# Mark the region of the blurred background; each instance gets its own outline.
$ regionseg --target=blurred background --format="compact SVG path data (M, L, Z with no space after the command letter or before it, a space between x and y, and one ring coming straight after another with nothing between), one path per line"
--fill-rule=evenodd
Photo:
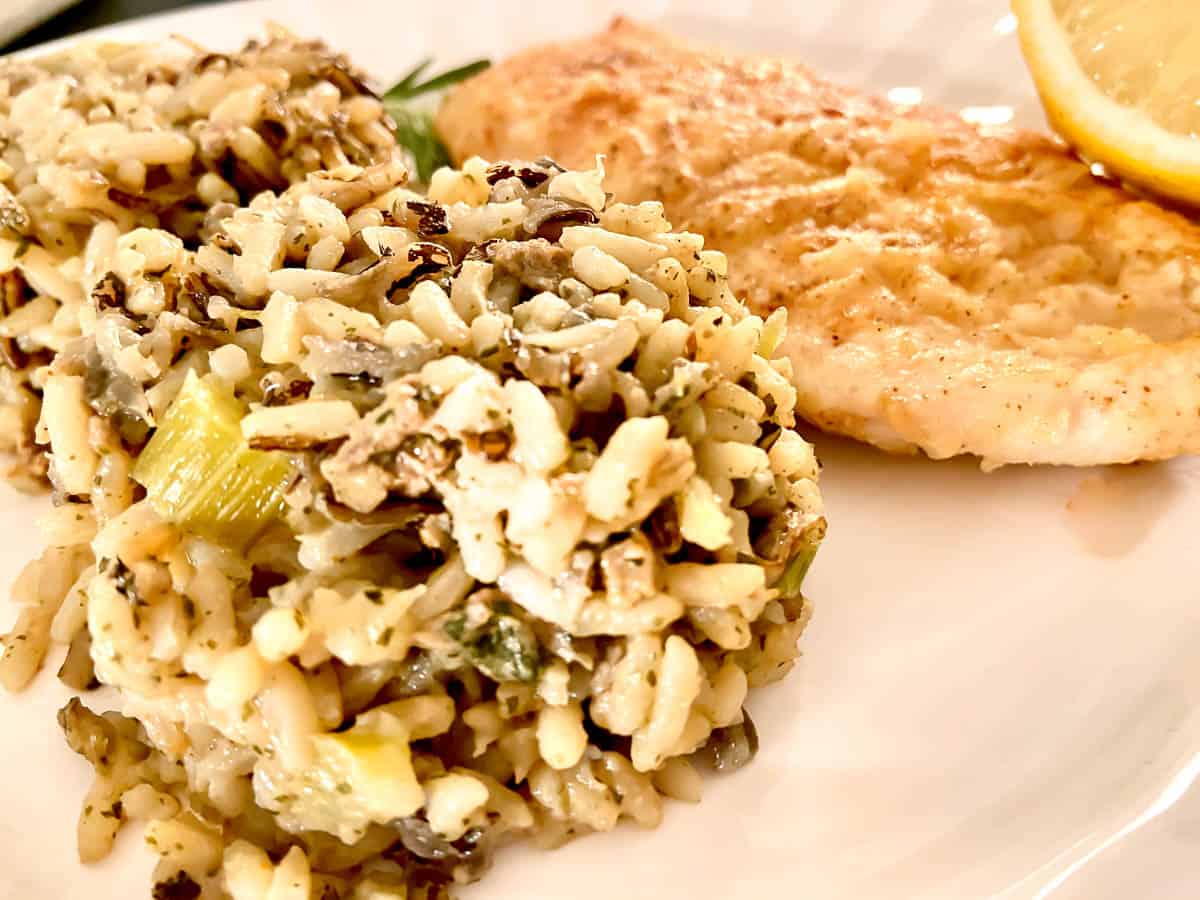
M10 52L89 29L141 16L189 7L222 2L222 0L77 0L0 0L0 53Z

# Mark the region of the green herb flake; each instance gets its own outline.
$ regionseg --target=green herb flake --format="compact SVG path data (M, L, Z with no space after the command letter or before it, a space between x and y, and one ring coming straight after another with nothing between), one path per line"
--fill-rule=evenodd
M465 654L476 669L496 682L531 682L537 679L541 665L540 651L536 637L528 625L512 615L497 613L479 628L468 631L463 615L450 620L443 626L447 634L461 646Z

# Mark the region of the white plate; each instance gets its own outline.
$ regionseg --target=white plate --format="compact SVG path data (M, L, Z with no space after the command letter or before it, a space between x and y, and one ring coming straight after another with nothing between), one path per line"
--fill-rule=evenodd
M1151 898L1194 897L1200 878L1200 798L1186 792L1200 769L1200 605L1195 602L1200 566L1194 527L1200 520L1200 466L1193 460L1115 472L1015 469L984 476L969 463L894 459L838 440L819 439L832 530L806 585L817 606L802 662L787 681L754 697L751 706L763 740L758 761L738 775L713 781L699 807L672 806L657 833L624 829L545 855L511 849L469 899L734 898ZM1002 0L868 0L806 4L802 14L785 2L643 0L625 7L689 35L800 57L831 76L877 90L918 86L930 100L952 105L1013 105L1019 122L1041 122ZM203 9L111 30L125 39L175 32L227 46L272 17L303 33L325 36L385 79L429 53L448 64L481 54L500 56L532 40L587 31L605 22L617 4L570 5L559 2L415 4L271 1ZM6 737L0 744L0 899L144 898L149 862L132 834L122 839L116 861L87 871L75 864L73 825L87 779L86 765L63 747L52 714L66 694L48 671L30 695L0 698ZM6 498L1 519L0 571L9 578L37 545L30 528L38 503Z
M35 26L79 1L77 0L4 0L0 7L0 47L18 37Z

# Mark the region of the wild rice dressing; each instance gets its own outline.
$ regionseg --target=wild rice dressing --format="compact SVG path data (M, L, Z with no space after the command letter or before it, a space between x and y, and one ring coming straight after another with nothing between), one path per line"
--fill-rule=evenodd
M262 190L280 190L318 169L385 162L398 154L391 126L380 103L353 68L318 42L300 40L278 30L264 42L253 41L237 54L216 54L180 41L164 45L80 44L56 55L0 61L0 452L10 456L10 477L19 487L37 488L44 478L45 460L32 437L40 402L41 380L37 370L79 333L78 313L85 300L81 284L95 285L97 304L108 307L140 302L113 279L97 279L94 260L111 254L117 237L140 227L165 228L191 245L214 234L215 223ZM188 315L186 298L204 289L191 283L162 286Z
M83 859L103 857L124 820L147 819L150 845L161 855L154 895L272 900L447 897L453 884L478 879L498 845L523 836L550 845L630 819L647 828L659 824L663 796L699 800L698 762L734 769L753 756L758 736L742 709L747 690L788 672L809 611L798 587L824 530L814 451L794 430L789 363L771 358L786 323L749 316L727 287L725 258L693 234L673 232L658 203L609 204L600 168L569 173L547 161L496 164L477 160L435 174L426 197L411 191L397 162L314 173L281 194L265 193L215 222L194 250L171 232L139 227L90 254L80 338L64 344L45 374L41 440L61 504L43 525L51 548L21 576L16 594L26 609L0 663L0 680L14 690L29 682L52 642L71 647L71 683L115 686L121 711L98 716L75 700L60 715L70 744L97 769L78 832Z

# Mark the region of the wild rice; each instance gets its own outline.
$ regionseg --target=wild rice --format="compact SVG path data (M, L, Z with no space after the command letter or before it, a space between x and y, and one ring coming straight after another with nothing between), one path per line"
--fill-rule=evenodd
M38 369L81 334L80 314L87 315L81 281L94 291L100 308L119 306L141 315L161 312L163 285L146 279L127 297L123 281L101 280L95 270L98 258L107 259L106 269L128 274L131 265L150 275L167 270L174 252L212 235L219 219L263 190L280 190L313 171L350 163L369 166L399 154L382 105L347 62L318 43L277 31L233 54L214 54L181 39L165 44L129 45L82 43L54 55L0 61L0 452L9 456L9 479L23 489L37 489L45 474L45 460L31 432L44 388ZM140 240L125 242L120 261L112 258L118 236L137 230ZM327 261L335 246L329 241L313 248L313 263Z
M60 715L69 741L97 770L79 835L83 859L103 857L124 820L149 820L148 839L160 855L154 895L268 900L447 897L452 885L480 878L499 844L523 836L548 846L625 819L653 828L662 818L662 795L697 801L702 784L693 762L746 763L754 731L742 709L747 690L786 673L808 613L797 583L824 530L812 448L794 432L788 363L766 358L780 325L748 315L727 291L724 260L694 236L671 233L657 203L605 208L601 169L575 174L544 164L467 162L463 172L438 171L427 198L410 192L403 167L390 159L367 166L342 165L210 218L196 247L156 228L93 227L85 266L65 267L81 287L78 331L40 376L46 404L36 438L47 447L61 507L43 525L52 548L21 577L29 606L0 661L0 682L21 688L53 642L72 644L71 683L114 686L122 709L99 717L74 700ZM266 102L252 80L220 102L196 62L187 81L223 120L251 122ZM269 491L235 531L212 526L279 461L286 475L277 506ZM189 446L162 484L144 473L168 434ZM371 122L372 107L317 85L311 102L356 103L346 120ZM542 229L548 205L597 224ZM448 227L430 238L407 228L413 210ZM212 402L179 422L186 396L202 389ZM508 171L544 174L532 187ZM235 411L235 428L216 417L216 408ZM700 286L715 307L693 301Z

